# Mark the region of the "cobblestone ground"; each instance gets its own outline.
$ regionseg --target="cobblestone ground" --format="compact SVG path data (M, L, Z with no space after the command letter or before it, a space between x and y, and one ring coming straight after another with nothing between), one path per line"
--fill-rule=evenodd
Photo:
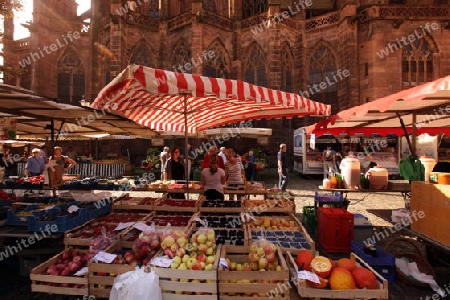
M392 226L391 224L366 211L372 209L395 209L404 207L404 200L400 193L387 193L349 193L347 198L350 202L348 210L353 213L359 213L367 216L373 225L377 228L383 228ZM30 293L30 282L28 278L20 276L17 269L8 268L3 262L0 269L0 299L15 300L25 300L32 299L47 300L83 299L83 296L64 296L35 293ZM297 213L302 213L303 206L310 206L314 205L314 193L318 190L318 186L322 183L322 179L318 177L313 178L300 176L293 173L290 176L290 181L288 188L295 196L295 200ZM429 288L425 288L407 285L397 280L395 284L389 285L389 299L450 299L450 298L442 298L436 294ZM450 290L447 286L450 285L450 271L449 264L434 263L436 275L436 279L441 286ZM273 187L277 182L277 175L275 170L269 171L262 178L265 182L267 187ZM291 299L300 299L294 288L291 293ZM402 232L398 232L390 238L402 236ZM443 254L439 252L438 256L448 257L448 253ZM335 259L337 256L333 254L329 255ZM323 254L322 249L318 246L320 253ZM157 196L151 193L147 196Z

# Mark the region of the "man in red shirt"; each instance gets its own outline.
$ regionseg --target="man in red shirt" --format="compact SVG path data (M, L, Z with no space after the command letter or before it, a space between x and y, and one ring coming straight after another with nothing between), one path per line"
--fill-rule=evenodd
M216 146L211 146L209 149L209 153L206 155L205 156L201 166L202 169L211 167L210 166L210 156L213 154L217 154L218 152L218 150ZM223 160L221 156L218 156L218 167L224 169L225 169L225 165Z

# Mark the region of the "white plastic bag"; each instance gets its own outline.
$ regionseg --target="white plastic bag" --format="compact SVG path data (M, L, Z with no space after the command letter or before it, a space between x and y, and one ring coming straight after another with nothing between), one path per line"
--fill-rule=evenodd
M134 271L127 272L119 275L115 278L110 294L109 300L162 300L161 290L159 284L159 276L153 271L148 273L142 268L137 267Z

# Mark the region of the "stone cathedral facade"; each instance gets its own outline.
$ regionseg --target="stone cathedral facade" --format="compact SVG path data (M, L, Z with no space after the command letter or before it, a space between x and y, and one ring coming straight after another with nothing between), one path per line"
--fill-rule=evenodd
M247 81L262 86L300 94L311 99L332 105L332 113L450 74L450 5L448 0L189 0L91 0L91 10L77 17L75 0L34 0L33 21L27 25L31 37L5 44L5 61L8 66L20 69L20 74L8 79L8 83L31 89L40 94L54 98L58 101L77 105L81 99L92 101L103 87L129 64L140 64L150 67ZM296 118L291 119L254 121L255 127L272 127L275 133L263 148L276 152L277 144L284 142L292 146L292 130L315 121L314 117ZM5 21L5 33L11 35L13 27L10 21ZM215 55L212 59L204 54L213 51Z

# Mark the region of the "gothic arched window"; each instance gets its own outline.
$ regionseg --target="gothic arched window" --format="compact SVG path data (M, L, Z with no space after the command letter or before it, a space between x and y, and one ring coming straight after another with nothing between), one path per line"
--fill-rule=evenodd
M281 58L282 74L281 72L282 79L281 86L281 90L288 92L293 92L293 74L294 58L290 48L288 44L284 44L282 48L281 54Z
M241 1L243 2L242 7L243 11L242 15L244 19L261 13L266 11L268 6L268 1L266 0L257 0L253 1Z
M144 41L141 41L136 44L135 48L132 53L130 60L130 64L134 64L141 65L149 67L155 67L155 66L152 59L152 53L149 48Z
M338 105L337 88L339 79L336 74L337 65L335 56L327 45L322 44L316 48L311 57L309 67L309 84L307 89L303 91L300 91L301 96L323 103L328 104L332 106L332 113L337 112L339 108Z
M257 85L267 87L266 72L266 57L263 51L259 45L254 43L249 47L246 63L244 68L245 70L245 81Z
M172 53L172 59L171 59L173 71L178 72L188 73L191 74L192 72L193 63L192 58L192 52L190 46L182 39L180 39L176 44ZM189 63L191 66L190 68L186 68Z
M419 85L425 82L432 81L433 79L433 52L428 43L425 37L421 39L417 39L413 42L406 45L404 47L402 55L402 86L407 87Z
M80 100L82 100L85 94L85 72L79 56L73 48L68 48L63 51L57 62L57 71L58 77L57 81L58 89L58 98L60 102L67 103L78 104Z
M215 57L209 58L203 62L203 76L222 78L229 78L230 70L230 61L229 56L226 50L220 41L216 39L208 49L209 54L211 50Z

